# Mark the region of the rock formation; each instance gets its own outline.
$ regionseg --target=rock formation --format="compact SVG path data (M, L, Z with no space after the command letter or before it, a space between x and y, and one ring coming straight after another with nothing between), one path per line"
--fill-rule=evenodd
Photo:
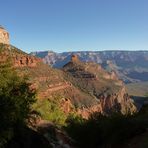
M21 67L33 67L38 66L36 65L42 61L40 58L33 57L35 56L30 56L25 53L16 51L13 49L15 48L10 45L3 45L1 42L1 49L0 58L0 62L3 62L7 60L5 59L11 58L13 65L13 66L17 68L18 66L18 68Z
M7 44L9 44L9 34L1 25L0 27L0 43Z
M74 62L79 62L79 59L77 55L73 54L71 57L71 61Z
M29 56L25 55L27 56L18 55L14 57L13 56L14 66L17 67L27 67L25 66L30 67L36 67L39 62L41 62L41 60L37 58L32 56Z
M83 102L87 102L90 106L88 107L84 106L87 105L84 103L78 113L82 113L85 117L92 112L97 111L103 113L108 114L115 111L117 112L121 112L124 114L128 113L132 113L136 111L136 106L135 108L134 102L128 95L125 89L125 87L123 83L119 80L117 76L114 72L110 72L110 73L106 71L97 64L91 62L87 63L85 62L81 62L78 58L78 56L73 56L75 60L80 62L73 62L73 58L72 58L70 62L66 64L63 68L64 72L69 75L66 76L69 81L76 87L80 88L82 92L84 92L88 94L92 100L97 100L97 101L93 106L88 100Z
M86 118L93 112L109 113L113 111L113 110L118 111L123 113L132 112L136 111L136 106L135 108L134 103L127 94L122 83L118 80L115 73L110 73L105 71L100 65L90 62L89 63L85 62L81 62L77 56L73 55L70 62L65 65L62 70L58 70L50 67L42 62L38 57L31 56L12 46L8 45L3 45L3 43L0 47L0 61L4 61L10 57L11 57L13 63L13 67L21 74L27 75L31 84L31 89L36 89L38 93L37 92L37 97L42 100L51 98L53 96L57 95L61 97L61 107L65 113L71 112L71 108L75 108L76 112Z

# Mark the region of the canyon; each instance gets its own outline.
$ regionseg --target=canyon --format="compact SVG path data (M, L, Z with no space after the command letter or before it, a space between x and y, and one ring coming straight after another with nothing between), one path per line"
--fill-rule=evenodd
M101 65L106 71L115 73L118 77L121 80L125 83L126 89L130 96L134 98L139 98L138 100L141 102L140 100L143 100L147 94L148 90L148 66L147 68L148 62L148 51L144 50L134 51L122 50L118 50L90 51L80 51L66 52L58 53L51 51L46 50L48 51L42 51L32 52L31 55L34 55L41 58L43 62L53 67L58 69L62 68L65 64L69 62L72 54L78 55L81 61L86 62L93 62ZM112 76L114 75L113 73Z
M92 112L96 111L107 114L113 111L113 110L118 111L123 113L130 112L132 113L136 111L136 106L135 108L134 102L128 95L125 90L124 84L118 78L115 72L107 72L101 65L90 62L82 62L77 55L71 55L71 61L65 64L61 70L52 68L48 65L43 63L41 59L27 54L13 46L1 44L1 48L0 59L3 61L9 57L12 61L14 69L21 75L27 75L33 89L37 90L37 97L42 100L47 99L54 96L61 96L61 101L66 104L66 111L70 112L72 106L76 108L77 112L87 118Z

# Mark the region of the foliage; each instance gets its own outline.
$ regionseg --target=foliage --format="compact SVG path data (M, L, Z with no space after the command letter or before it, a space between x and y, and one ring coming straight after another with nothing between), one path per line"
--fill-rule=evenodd
M11 66L9 61L8 63L8 61L4 63L2 61L0 64L0 116L1 120L0 125L0 147L1 147L14 136L15 130L16 129L26 124L26 119L28 119L30 117L31 113L31 106L35 101L35 93L34 91L30 89L30 84L27 83L25 78L20 78Z
M38 100L36 104L34 104L34 109L40 113L42 118L42 119L50 121L56 124L57 125L64 125L65 123L65 121L67 117L66 115L61 108L60 101L61 103L60 99L61 98L56 96L54 97L49 98L51 99Z
M72 137L76 142L78 147L87 147L89 148L94 147L92 148L99 147L119 147L127 142L129 139L142 133L148 128L148 107L144 107L140 112L133 115L123 115L118 113L114 113L110 116L106 116L99 113L94 113L90 116L88 120L85 120L80 117L70 117L67 121L67 125L65 128L70 137Z

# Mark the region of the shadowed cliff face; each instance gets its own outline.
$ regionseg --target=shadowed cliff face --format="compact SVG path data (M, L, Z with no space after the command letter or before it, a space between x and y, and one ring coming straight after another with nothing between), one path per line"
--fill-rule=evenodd
M37 98L44 100L56 95L61 97L61 107L65 113L71 112L74 109L81 115L86 118L88 117L90 113L98 111L102 113L109 113L113 111L118 111L124 113L130 112L134 112L136 109L132 100L130 99L125 90L122 81L118 80L115 72L106 72L100 65L93 63L84 63L79 60L78 56L73 55L70 62L65 65L62 70L58 70L50 67L42 62L41 59L31 56L12 46L8 45L1 44L0 49L0 60L4 61L10 57L12 61L15 70L16 70L22 75L27 75L29 79L30 83L32 83L32 89L37 89Z

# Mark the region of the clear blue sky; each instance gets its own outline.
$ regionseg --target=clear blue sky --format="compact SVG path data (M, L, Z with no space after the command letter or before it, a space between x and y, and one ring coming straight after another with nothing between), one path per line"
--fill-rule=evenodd
M118 49L127 50L148 50L148 0L0 0L0 24L4 26L10 33L11 37L11 44L12 44L28 52L38 50L51 50L60 52L64 51L77 50L120 50Z

